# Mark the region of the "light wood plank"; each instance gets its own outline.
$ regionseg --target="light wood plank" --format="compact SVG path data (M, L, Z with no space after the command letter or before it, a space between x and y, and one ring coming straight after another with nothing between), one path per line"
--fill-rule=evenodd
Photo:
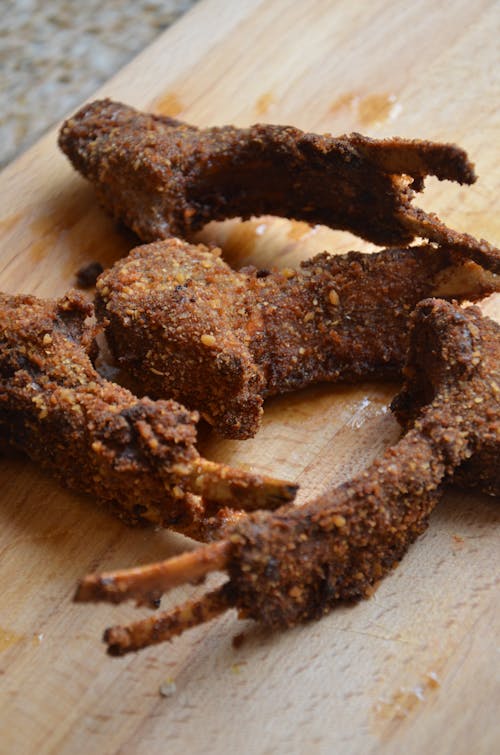
M498 662L498 503L485 497L451 491L433 516L430 528L370 601L338 610L319 623L272 636L230 614L175 641L117 661L105 657L99 639L103 626L138 615L132 607L74 606L70 600L76 580L88 570L132 565L167 556L188 546L183 538L167 533L128 529L85 499L64 491L24 458L1 457L2 505L0 509L0 662L1 708L0 751L7 753L232 753L492 753L500 738L496 703L500 689ZM201 125L263 121L291 123L305 129L435 138L462 143L476 162L480 181L470 189L431 182L422 202L453 225L500 244L498 4L492 0L404 3L388 0L364 2L313 0L309 3L205 0L100 90L99 96L111 96L142 108L168 112ZM0 284L2 289L57 296L73 284L76 269L93 258L109 264L130 249L130 242L97 207L92 191L57 151L54 130L2 173ZM210 437L201 443L205 454L300 480L302 500L320 490L328 479L347 479L396 438L398 430L386 408L396 387L365 384L350 388L315 388L268 403L263 429L255 439L238 444ZM242 224L232 221L205 229L202 238L219 240L233 260L290 264L321 249L372 248L347 234L266 218ZM163 601L167 606L204 588L179 589ZM160 683L174 678L177 690L169 699L159 696ZM498 296L483 305L489 315L500 317ZM239 650L232 647L232 638L244 630L247 639Z

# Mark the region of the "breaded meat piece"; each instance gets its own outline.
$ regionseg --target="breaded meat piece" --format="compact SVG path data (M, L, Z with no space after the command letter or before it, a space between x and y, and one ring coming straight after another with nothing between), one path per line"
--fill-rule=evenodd
M411 205L415 190L420 191L428 174L469 185L477 179L464 151L455 145L396 138L377 140L355 133L338 137L303 132L294 127L264 124L243 128L228 126L200 129L171 118L142 113L110 99L88 103L62 125L58 144L77 170L94 184L101 204L146 242L174 236L185 237L211 220L269 214L345 229L379 245L406 245L418 236L455 248L482 265L486 253L495 257L495 271L500 273L500 251L485 242L449 229L437 217Z
M420 302L411 318L411 346L406 372L409 382L393 403L397 414L406 424L406 434L354 479L332 489L300 507L286 506L273 513L257 512L241 519L223 540L175 558L137 570L88 576L79 585L76 600L110 600L114 603L131 597L143 602L151 590L156 596L173 586L215 570L226 570L229 580L197 601L191 601L170 611L129 625L109 628L104 637L110 653L118 655L166 640L233 607L237 608L240 618L251 618L273 628L284 628L326 615L339 600L367 597L377 581L398 564L408 547L427 526L429 514L440 499L445 485L461 468L495 449L498 458L500 439L500 325L484 317L476 307L464 309L442 300L431 299ZM493 486L498 490L499 466Z
M94 309L75 291L58 301L48 301L29 296L0 295L0 435L58 478L67 487L90 494L99 501L110 504L120 517L131 523L143 519L202 539L232 514L226 507L234 509L275 507L294 497L296 486L214 463L201 458L195 447L197 415L174 401L153 401L148 398L139 399L127 390L101 377L94 368L88 354L94 341L95 329L89 319Z
M157 398L172 397L197 410L225 437L248 438L258 430L264 399L322 381L355 381L361 379L399 377L407 352L409 315L419 301L431 295L473 300L500 289L500 277L461 257L453 250L425 245L366 254L355 252L336 256L323 253L303 263L298 270L265 271L249 268L235 272L219 257L218 251L172 239L137 248L98 279L96 306L98 317L105 323L108 341L115 358L135 379L138 392Z

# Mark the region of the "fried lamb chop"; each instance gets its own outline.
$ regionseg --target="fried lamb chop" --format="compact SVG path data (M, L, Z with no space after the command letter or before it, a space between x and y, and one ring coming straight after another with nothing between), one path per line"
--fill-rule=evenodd
M245 129L229 126L200 129L169 117L141 113L121 103L103 99L86 105L62 125L58 143L75 168L95 185L99 199L105 208L147 242L171 236L187 237L210 220L271 214L347 230L379 245L405 245L418 236L459 250L482 265L486 254L495 258L495 271L500 273L500 251L488 244L447 228L436 216L411 205L414 193L422 189L425 176L431 175L469 185L477 179L464 151L454 145L396 138L383 140L371 139L355 133L337 138L305 133L291 126L257 125Z
M203 539L225 519L237 518L230 509L273 508L294 497L296 486L211 462L201 457L195 449L197 413L189 411L174 401L153 401L148 398L138 399L126 389L104 379L95 370L89 356L94 342L95 328L89 320L94 308L75 292L55 302L33 297L0 295L0 434L13 446L25 452L44 468L49 470L70 488L90 494L100 501L110 504L121 517L130 522L145 520Z
M430 296L474 300L500 289L500 277L447 248L424 245L369 254L354 252L336 256L323 253L303 263L298 270L266 271L249 268L235 272L220 257L217 250L191 245L175 238L140 247L98 278L96 312L106 326L107 338L115 358L134 378L139 392L158 398L171 397L198 411L225 437L246 438L254 435L259 426L264 399L322 381L353 381L372 378L399 378L408 348L409 315L419 301Z
M408 382L394 403L396 413L406 426L406 434L361 474L300 507L286 506L273 513L259 512L247 516L229 530L223 540L163 562L128 571L86 577L80 584L75 598L80 601L107 600L116 603L131 597L143 602L171 588L214 570L226 570L229 580L200 599L128 626L117 626L106 630L105 638L110 654L118 655L172 638L186 629L206 621L234 606L241 618L252 618L272 628L284 628L325 615L340 600L368 596L374 584L398 563L412 542L426 528L429 514L442 496L444 485L456 476L457 470L468 480L467 465L485 461L489 472L480 484L488 492L499 492L500 468L490 463L494 452L497 458L500 442L500 327L473 307L464 310L443 300L430 299L420 303L413 314L409 359L406 369Z

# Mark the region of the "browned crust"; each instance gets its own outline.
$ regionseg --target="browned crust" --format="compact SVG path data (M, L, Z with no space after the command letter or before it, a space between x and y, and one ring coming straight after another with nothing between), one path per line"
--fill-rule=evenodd
M266 214L288 217L351 231L379 245L406 245L417 235L454 247L481 264L486 253L495 257L496 272L500 272L500 251L485 242L447 229L438 219L411 205L415 189L420 190L427 174L469 185L476 180L474 170L464 151L455 145L396 138L381 140L371 139L355 133L338 137L305 133L293 127L259 124L243 129L229 126L200 129L170 118L141 113L123 104L104 100L87 104L62 126L58 144L77 169L94 184L104 207L131 228L143 241L152 241L174 235L187 236L210 220Z
M443 484L461 464L480 452L483 446L496 438L498 449L500 412L498 397L500 353L499 325L484 318L475 307L464 311L443 301L428 300L420 303L412 317L413 327L408 373L412 377L394 405L399 415L407 397L421 396L406 435L358 477L300 509L283 510L270 517L263 514L251 515L238 525L232 539L234 549L227 568L240 614L255 618L271 626L289 626L306 619L318 618L339 599L348 599L369 594L372 585L400 560L409 545L426 526L429 514L441 496Z
M498 451L500 436L500 410L498 397L500 354L499 327L472 308L465 311L441 301L429 300L419 305L413 318L414 326L409 370L426 394L406 435L360 476L300 509L283 511L269 517L264 514L252 515L240 523L231 539L234 549L228 567L235 602L243 616L253 617L271 626L289 626L306 619L318 618L338 600L368 595L372 585L400 560L409 545L426 526L429 514L441 496L443 483L465 462L495 440Z
M155 397L170 396L199 411L225 437L246 438L256 433L260 423L264 398L322 381L337 382L372 378L391 379L399 376L408 350L409 315L420 300L436 293L461 300L474 300L500 289L500 278L447 248L424 245L369 254L354 252L336 256L323 253L301 264L298 270L260 271L250 267L236 273L220 258L218 250L171 239L139 247L100 277L97 285L96 314L106 326L107 338L116 359L135 379L138 392Z
M244 518L235 526L221 548L223 563L205 550L207 564L218 570L224 565L230 580L221 588L228 605L238 608L240 617L255 619L273 628L287 627L306 620L320 618L339 601L369 595L374 583L396 565L414 539L426 528L429 514L441 497L443 486L464 463L469 463L500 443L500 327L473 307L464 310L443 300L430 299L420 303L412 317L411 345L406 384L393 406L408 432L357 478L327 492L302 507L284 507L271 515L261 511ZM156 630L150 633L146 621L139 628L140 643L129 643L127 631L105 636L108 643L112 639L113 653L121 653L157 641ZM167 639L171 638L170 626L186 628L191 624L177 621L183 606L164 615ZM87 598L108 599L105 590ZM142 599L144 594L136 574L136 586ZM498 487L499 471L497 466L493 483ZM161 583L155 581L155 596L161 589ZM203 560L203 548L199 553L198 562ZM161 568L168 574L168 563ZM108 596L115 601L116 591Z
M294 497L296 486L214 463L200 457L195 447L197 414L172 401L153 401L148 398L139 399L127 390L102 378L95 370L89 357L96 331L90 320L93 308L74 292L56 302L37 299L33 297L0 295L0 428L2 436L12 445L26 453L70 488L82 491L109 505L127 522L145 520L203 538L233 515L223 507L250 508L275 507Z

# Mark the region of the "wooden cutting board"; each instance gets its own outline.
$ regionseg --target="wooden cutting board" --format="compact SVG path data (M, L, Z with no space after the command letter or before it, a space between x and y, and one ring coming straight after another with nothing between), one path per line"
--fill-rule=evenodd
M498 718L499 673L498 500L458 491L449 493L433 515L430 528L369 601L334 611L321 622L273 635L229 614L166 645L115 661L107 657L99 639L104 626L138 617L133 606L73 606L71 598L77 579L90 570L133 565L168 556L192 544L170 533L128 529L87 499L63 490L22 456L0 458L0 617L1 753L10 753L325 753L494 753L500 741ZM493 0L406 3L386 0L237 1L205 0L98 92L142 108L175 115L200 125L264 121L288 123L310 130L408 136L455 141L467 148L481 179L471 189L431 181L421 204L438 212L450 225L500 244L498 3ZM93 259L108 265L129 249L132 243L98 208L91 188L73 172L57 148L53 131L2 174L0 285L3 290L55 296L74 284L75 271ZM212 458L243 463L302 483L301 501L331 482L351 476L399 435L387 407L396 387L365 384L354 387L319 387L267 403L264 426L256 438L239 444L208 437L201 449ZM234 221L206 230L203 237L222 241L229 260L292 264L315 251L370 248L347 234L266 218L243 224ZM165 597L165 607L204 589L188 587ZM500 298L491 298L483 309L500 317ZM231 641L243 631L246 639L238 649Z

